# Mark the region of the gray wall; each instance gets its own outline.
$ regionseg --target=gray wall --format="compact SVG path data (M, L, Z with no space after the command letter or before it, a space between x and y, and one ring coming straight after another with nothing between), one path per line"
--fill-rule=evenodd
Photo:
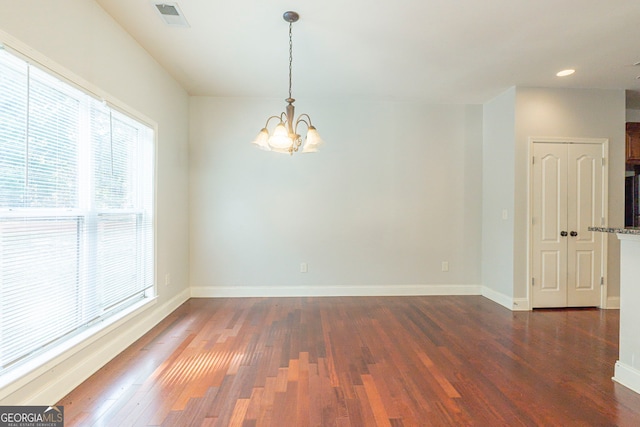
M432 105L410 102L309 99L299 100L299 109L310 114L326 144L319 153L290 156L257 150L250 143L269 115L278 114L285 104L280 100L193 97L191 101L191 203L190 207L191 247L191 283L198 294L274 294L276 288L289 288L290 293L303 293L311 287L319 295L354 293L402 293L411 286L419 292L430 286L440 286L445 290L458 285L480 285L482 110L480 106ZM299 273L300 262L308 262L309 273ZM449 261L450 272L441 272L441 261ZM313 111L304 110L305 105L313 106Z
M513 279L514 257L513 249L514 229L514 203L515 109L516 89L512 88L485 104L483 114L483 157L482 220L482 282L484 286L509 298L513 298ZM507 218L503 220L503 211L506 211Z

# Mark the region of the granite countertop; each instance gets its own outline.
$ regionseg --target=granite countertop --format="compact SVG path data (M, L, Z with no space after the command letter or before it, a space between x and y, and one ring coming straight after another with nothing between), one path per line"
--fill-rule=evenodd
M589 232L590 231L594 231L610 233L623 234L640 235L640 228L618 228L596 227L588 227Z

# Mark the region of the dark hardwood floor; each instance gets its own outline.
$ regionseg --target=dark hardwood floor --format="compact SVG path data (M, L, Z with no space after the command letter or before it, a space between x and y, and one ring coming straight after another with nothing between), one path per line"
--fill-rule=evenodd
M512 312L480 296L454 297L384 297L191 299L155 328L58 403L65 406L66 426L295 426L543 426L640 426L640 396L611 380L617 355L619 312L585 309Z

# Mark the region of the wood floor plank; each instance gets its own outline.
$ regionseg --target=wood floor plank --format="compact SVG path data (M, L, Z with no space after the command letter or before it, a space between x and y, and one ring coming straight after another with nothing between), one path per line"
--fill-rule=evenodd
M610 380L618 353L619 312L614 310L577 309L512 312L484 298L473 296L451 297L384 297L191 299L58 403L65 406L66 426L154 426L173 427L212 426L273 427L361 426L482 426L595 425L640 426L640 396Z
M365 426L376 426L375 416L373 409L369 403L368 396L365 389L364 385L360 385L355 387L356 400L358 403L357 408L353 408L353 412L354 413L350 412L350 416L354 418L354 425L356 426L360 425ZM357 422L360 421L360 424Z
M244 423L245 417L250 403L250 399L237 399L229 423L229 427L242 427Z
M254 387L251 394L249 406L248 406L245 418L246 420L250 420L257 421L259 417L260 413L260 409L262 404L262 400L264 395L264 387Z
M382 427L390 427L389 416L374 380L370 375L363 375L363 386L369 403L372 409L377 426Z
M309 376L309 356L308 352L303 352L299 354L298 365L298 385L297 390L298 392L296 398L297 404L296 421L295 425L298 427L306 427L310 426Z

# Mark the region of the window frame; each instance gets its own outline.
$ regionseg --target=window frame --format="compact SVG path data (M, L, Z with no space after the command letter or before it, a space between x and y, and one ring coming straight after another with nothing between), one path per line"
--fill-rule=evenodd
M0 375L0 399L16 391L34 378L81 351L116 329L124 326L134 318L157 304L158 295L157 272L157 154L158 127L157 123L71 72L9 36L0 32L0 48L25 61L30 65L58 79L85 94L104 103L111 109L149 128L153 132L150 155L152 172L150 185L151 209L151 243L152 247L151 262L151 286L145 289L141 300L107 317L94 319L75 333L72 337L51 348L38 352L35 356ZM79 201L79 208L0 208L3 217L35 218L40 217L77 218L81 221L96 220L102 214L125 214L134 215L139 221L142 214L141 209L103 210L92 209L87 205L87 201ZM78 171L79 185L83 185Z

